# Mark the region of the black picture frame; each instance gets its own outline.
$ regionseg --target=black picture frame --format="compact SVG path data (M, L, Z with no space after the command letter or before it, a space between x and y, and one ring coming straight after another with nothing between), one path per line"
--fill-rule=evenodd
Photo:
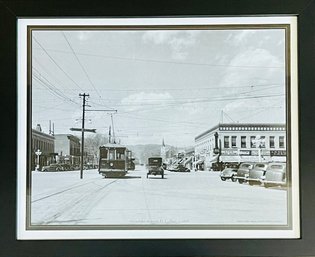
M96 1L91 2L66 0L57 2L49 1L0 1L1 65L1 82L2 130L3 139L1 159L2 167L0 183L1 206L0 211L1 222L0 227L1 239L0 256L79 256L229 256L315 256L315 221L314 217L315 205L313 197L315 173L313 171L314 136L313 132L315 128L313 120L315 74L314 70L315 50L315 4L314 0L296 1L291 0L275 1L248 1L244 0L236 1L226 0L220 1ZM57 18L66 17L163 17L177 16L188 17L201 16L228 16L287 15L292 14L298 16L298 47L299 79L299 119L300 163L301 239L284 239L204 240L182 240L178 239L166 240L66 240L20 241L16 240L16 202L17 118L17 70L16 66L17 54L17 18L53 17Z

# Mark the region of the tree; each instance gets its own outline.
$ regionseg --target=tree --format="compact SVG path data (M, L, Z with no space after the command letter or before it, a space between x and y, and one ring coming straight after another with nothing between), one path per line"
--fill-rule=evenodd
M93 156L93 158L98 158L99 154L99 147L107 143L108 143L108 137L104 135L96 133L97 134L88 135L85 139L85 150L87 154L87 156Z

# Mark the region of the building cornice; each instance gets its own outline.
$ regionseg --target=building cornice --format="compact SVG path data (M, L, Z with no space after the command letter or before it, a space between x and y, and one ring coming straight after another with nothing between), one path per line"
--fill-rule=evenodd
M206 131L195 137L195 141L210 133L211 133L218 129L220 131L285 131L286 127L284 123L219 123L219 124Z
M52 135L50 135L43 132L39 131L35 129L32 129L32 134L35 135L41 136L46 138L49 139L53 140L56 138Z

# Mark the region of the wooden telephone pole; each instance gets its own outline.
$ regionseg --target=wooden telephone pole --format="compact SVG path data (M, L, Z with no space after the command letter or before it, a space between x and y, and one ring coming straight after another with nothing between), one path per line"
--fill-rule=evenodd
M85 116L86 98L87 97L89 97L89 94L87 94L83 93L78 95L83 97L83 103L82 107L83 111L82 112L82 123L81 140L81 157L80 174L80 179L84 178L83 177L83 167L84 149L84 138Z

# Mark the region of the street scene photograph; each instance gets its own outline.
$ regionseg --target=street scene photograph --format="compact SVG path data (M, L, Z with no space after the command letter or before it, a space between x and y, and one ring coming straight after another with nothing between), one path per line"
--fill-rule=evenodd
M34 28L30 34L30 123L28 162L28 218L30 227L39 228L82 226L92 227L121 226L204 226L210 228L277 228L290 227L292 223L291 204L291 180L292 172L288 163L289 155L287 56L286 28L265 25L261 27L197 27L119 28Z

